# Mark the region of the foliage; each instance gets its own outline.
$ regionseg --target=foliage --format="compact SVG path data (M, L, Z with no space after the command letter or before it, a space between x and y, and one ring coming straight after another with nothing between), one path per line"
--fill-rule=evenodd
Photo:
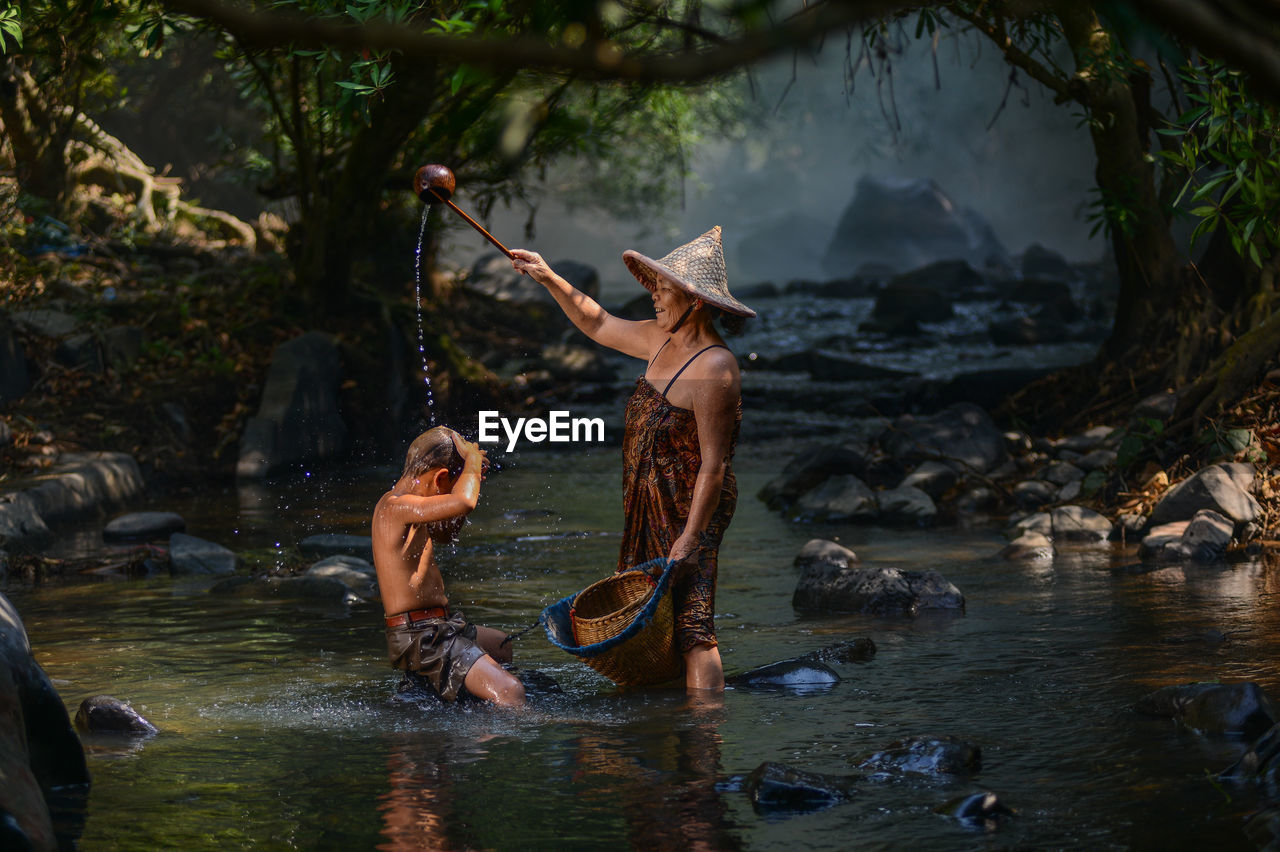
M1185 64L1180 76L1186 88L1190 108L1157 132L1176 139L1176 146L1160 153L1185 180L1177 200L1190 203L1189 215L1199 220L1192 235L1193 242L1204 234L1224 227L1236 252L1259 266L1280 244L1280 113L1274 103L1263 103L1250 93L1245 75L1211 59L1202 58Z
M13 4L8 4L0 13L0 53L6 53L10 51L8 46L11 41L16 48L21 49L23 40L21 12L18 6Z

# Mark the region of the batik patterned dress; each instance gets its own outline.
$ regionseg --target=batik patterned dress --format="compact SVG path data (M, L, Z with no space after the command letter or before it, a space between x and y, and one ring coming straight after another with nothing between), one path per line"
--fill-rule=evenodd
M641 375L625 409L623 446L624 466L623 486L624 530L618 565L620 571L667 554L685 527L701 462L696 419L692 410L674 406ZM713 617L719 545L736 507L737 487L731 464L741 419L741 403L739 399L720 496L696 554L676 570L672 587L677 639L682 653L700 645L717 645Z

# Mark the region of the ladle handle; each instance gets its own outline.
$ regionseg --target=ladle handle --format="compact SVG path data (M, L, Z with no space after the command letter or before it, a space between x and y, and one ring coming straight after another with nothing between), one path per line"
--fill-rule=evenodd
M442 198L432 189L430 190L437 200L441 201L453 210L503 253L509 259L513 259L512 253L498 240L490 234L487 230L451 201L452 200Z

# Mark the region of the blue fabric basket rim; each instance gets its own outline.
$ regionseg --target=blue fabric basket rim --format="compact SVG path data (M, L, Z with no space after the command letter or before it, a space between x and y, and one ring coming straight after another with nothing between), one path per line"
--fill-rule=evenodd
M654 592L636 618L619 634L597 643L584 646L563 643L555 634L559 631L570 639L573 634L570 613L574 600L580 592L569 595L543 609L541 618L548 640L557 647L575 656L582 658L594 657L609 651L631 638L649 624L661 599L668 589L674 564L665 557L660 557L627 569L631 571L648 571L660 565L662 570Z

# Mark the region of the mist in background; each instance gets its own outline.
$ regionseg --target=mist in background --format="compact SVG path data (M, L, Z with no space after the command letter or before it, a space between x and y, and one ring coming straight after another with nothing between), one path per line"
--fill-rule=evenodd
M620 220L595 209L566 209L554 192L554 176L541 188L535 240L523 240L527 210L494 209L491 232L509 246L538 250L551 262L574 258L598 268L605 301L619 301L636 294L636 285L621 263L621 252L631 247L656 259L715 225L721 225L731 286L802 279L829 280L835 277L820 264L838 221L863 175L884 179L932 179L958 206L971 208L988 221L1007 252L1017 255L1036 242L1074 261L1097 261L1108 249L1101 235L1091 238L1087 212L1095 162L1089 136L1075 108L1055 105L1047 90L1024 76L1005 96L1010 70L998 52L970 36L942 40L935 59L927 42L909 43L892 61L892 74L875 77L865 65L855 75L851 92L845 83L843 39L793 63L791 56L754 69L755 91L745 137L707 144L692 152L693 178L686 182L684 206L659 211L646 221ZM442 260L464 267L491 249L474 232L453 227Z

